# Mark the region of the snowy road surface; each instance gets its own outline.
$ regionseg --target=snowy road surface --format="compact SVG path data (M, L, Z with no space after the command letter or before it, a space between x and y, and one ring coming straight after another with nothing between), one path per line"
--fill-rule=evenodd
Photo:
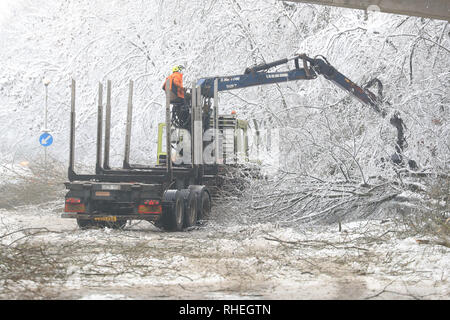
M134 223L122 231L109 229L80 231L73 219L60 219L62 200L34 206L23 207L12 210L0 209L0 223L4 248L9 248L23 242L19 249L33 254L22 254L11 250L10 255L17 255L16 260L3 260L27 265L9 266L4 261L0 270L1 280L12 279L3 283L0 292L2 298L115 299L449 299L448 275L450 262L449 249L443 246L419 244L415 238L405 237L397 231L399 227L388 221L355 222L344 224L340 233L336 226L318 227L281 228L272 224L244 225L222 224L218 211L213 213L213 219L202 226L186 232L169 233L160 231L147 222Z

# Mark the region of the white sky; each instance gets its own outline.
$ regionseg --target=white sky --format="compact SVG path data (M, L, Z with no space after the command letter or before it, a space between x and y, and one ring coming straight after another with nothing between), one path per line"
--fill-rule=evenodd
M0 0L0 29L1 27L1 26L5 20L11 12L11 7L12 9L13 5L18 3L20 1L14 0Z

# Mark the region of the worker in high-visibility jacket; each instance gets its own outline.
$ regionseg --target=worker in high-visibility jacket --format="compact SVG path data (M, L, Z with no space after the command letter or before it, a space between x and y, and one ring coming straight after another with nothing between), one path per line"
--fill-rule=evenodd
M184 68L183 66L180 65L176 66L172 69L173 73L165 79L162 89L165 91L166 89L166 85L168 79L169 81L169 85L170 103L184 103L184 98L185 98L184 94L183 79L183 74L181 73Z

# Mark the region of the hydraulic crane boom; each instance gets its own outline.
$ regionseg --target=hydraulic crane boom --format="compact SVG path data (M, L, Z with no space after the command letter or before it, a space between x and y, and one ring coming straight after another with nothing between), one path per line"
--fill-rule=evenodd
M260 85L286 82L300 80L311 80L316 78L321 75L352 95L364 104L370 106L373 110L384 118L388 113L382 108L383 100L382 92L383 88L381 81L376 78L372 80L364 87L359 86L337 70L322 56L311 58L304 54L300 54L292 57L279 60L269 63L265 63L246 69L243 74L239 75L213 77L199 79L197 84L201 89L202 95L207 98L213 97L214 93L214 81L218 81L218 91L224 91ZM402 152L406 142L404 135L404 123L397 112L391 117L390 122L397 130L396 153L391 160L397 164L403 164ZM269 69L287 63L293 60L295 63L295 69L283 72L265 72ZM375 85L378 87L378 96L368 89ZM302 67L300 67L300 60L302 60Z
M326 79L330 80L354 96L363 103L371 106L377 113L384 114L379 106L380 102L376 95L366 89L375 83L379 84L380 94L382 90L381 82L376 79L370 82L366 88L361 88L338 71L332 66L328 62L325 57L317 58L311 58L303 54L289 58L278 60L274 62L262 64L246 69L243 75L239 75L205 78L199 80L197 85L202 87L202 94L206 97L213 97L214 80L218 78L218 91L223 91L248 87L252 86L277 83L300 80L311 80L317 78L317 75L323 75ZM269 73L265 71L273 67L287 63L294 59L296 68L285 72L273 72ZM299 60L303 60L303 68L300 69Z
M283 59L267 64L256 66L252 68L247 68L243 75L237 75L217 77L205 78L200 79L196 84L202 88L202 94L206 97L213 97L214 91L214 81L218 78L218 91L223 91L248 87L252 86L277 83L289 81L302 80L307 80L316 78L316 75L309 73L310 69L308 68L299 68L298 63L299 56ZM273 72L269 73L261 71L286 63L291 60L296 60L296 69L284 72Z

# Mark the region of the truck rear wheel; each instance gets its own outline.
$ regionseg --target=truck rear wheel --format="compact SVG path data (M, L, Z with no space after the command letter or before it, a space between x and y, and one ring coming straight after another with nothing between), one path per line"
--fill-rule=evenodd
M183 189L185 190L181 190L184 200L185 204L184 223L184 227L186 228L191 227L196 225L198 216L197 214L198 210L197 205L197 198L195 192L192 191L187 189Z
M210 218L211 208L211 203L209 194L205 189L201 194L201 219L204 220L208 219Z
M206 187L205 186L197 185L191 185L188 187L191 192L194 192L197 198L197 219L200 220L205 220L209 218L210 217L211 207L211 201L209 193Z
M177 190L168 190L164 193L163 200L164 198L163 206L162 225L165 230L170 231L180 231L183 229L184 217L184 200L182 194Z
M94 222L88 219L83 219L77 218L77 223L80 229L84 230L95 227L94 226Z

